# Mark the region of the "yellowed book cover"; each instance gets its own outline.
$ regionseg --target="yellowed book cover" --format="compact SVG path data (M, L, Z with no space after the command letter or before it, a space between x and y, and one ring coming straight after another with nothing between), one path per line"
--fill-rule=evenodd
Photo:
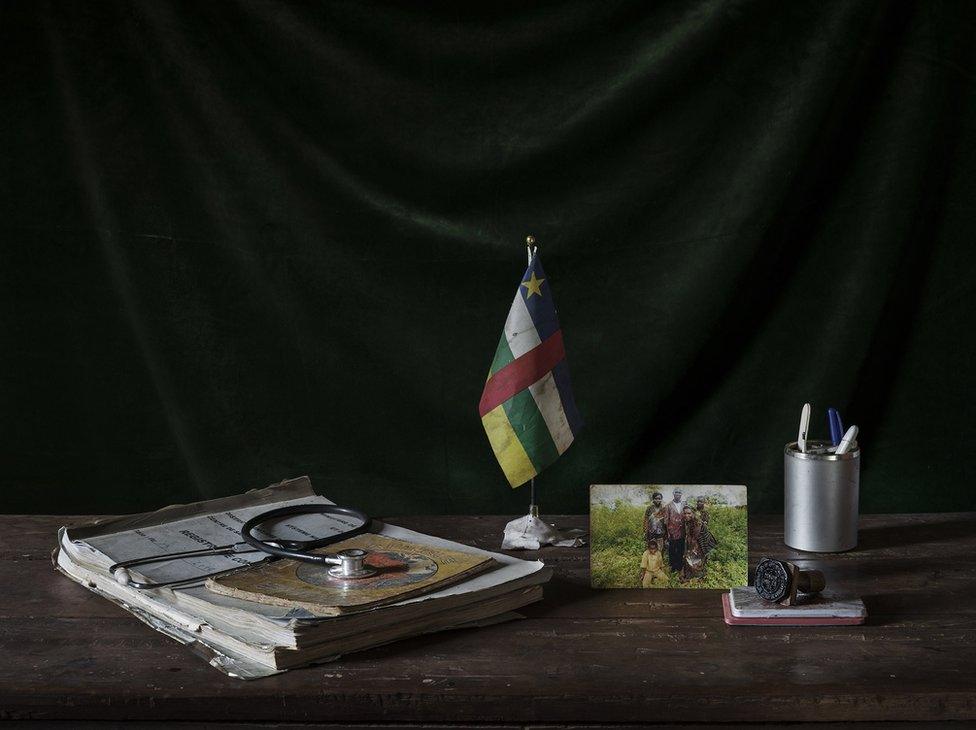
M365 563L376 570L375 575L353 580L340 581L328 575L329 566L284 559L255 565L208 579L206 585L213 592L246 600L287 607L299 607L324 615L336 615L365 610L437 590L491 568L494 561L489 557L425 545L367 533L314 551L318 553L335 553L342 550L358 548L369 551Z

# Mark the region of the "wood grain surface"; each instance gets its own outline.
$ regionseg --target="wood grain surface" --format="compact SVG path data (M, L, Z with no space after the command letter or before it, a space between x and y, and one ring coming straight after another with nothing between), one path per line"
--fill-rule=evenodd
M470 726L611 725L638 723L921 721L976 720L976 513L862 517L859 548L839 555L804 555L781 545L781 517L761 516L750 518L751 567L765 554L792 558L826 573L828 584L859 592L869 609L868 624L850 627L728 627L723 622L719 591L590 590L587 549L548 549L522 557L539 557L556 570L543 602L526 609L526 620L475 630L461 630L405 641L322 665L252 682L228 679L183 647L57 573L49 562L59 525L86 522L90 517L0 516L0 719L58 721L110 720L125 726L135 722L213 721L230 724L310 723L396 725L439 723ZM415 516L388 519L393 523L485 548L497 549L506 517ZM556 517L562 526L586 526L586 516Z

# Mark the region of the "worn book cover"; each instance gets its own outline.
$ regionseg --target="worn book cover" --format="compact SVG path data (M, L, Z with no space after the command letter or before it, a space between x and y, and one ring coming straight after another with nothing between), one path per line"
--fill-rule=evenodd
M445 587L488 569L495 563L490 557L434 547L368 533L354 537L315 551L319 553L335 553L342 550L357 548L368 551L366 564L376 570L376 574L360 579L340 581L328 575L329 566L291 560L278 560L249 567L207 579L207 588L217 593L257 602L287 607L302 608L325 615L340 615L406 599Z

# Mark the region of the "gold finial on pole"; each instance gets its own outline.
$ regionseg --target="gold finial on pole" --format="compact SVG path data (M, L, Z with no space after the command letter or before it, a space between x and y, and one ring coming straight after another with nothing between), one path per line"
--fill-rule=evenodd
M534 253L537 251L536 241L535 236L529 235L526 237L526 241L527 255L528 263L531 264Z
M535 244L535 240L534 236L530 235L528 235L526 239L526 245L528 246L532 246Z

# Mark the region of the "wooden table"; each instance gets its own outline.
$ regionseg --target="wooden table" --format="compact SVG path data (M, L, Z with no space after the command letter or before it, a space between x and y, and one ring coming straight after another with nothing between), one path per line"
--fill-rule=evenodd
M538 554L556 570L543 602L526 610L528 619L481 629L448 632L351 655L337 662L251 682L230 679L118 608L56 573L49 562L57 527L91 518L48 516L0 516L0 719L71 721L58 727L84 727L83 720L111 720L126 728L136 721L215 721L233 727L302 726L307 723L397 725L444 723L459 726L609 725L631 723L976 720L976 513L862 517L859 548L850 553L827 556L800 555L781 545L781 517L752 516L750 542L753 565L762 554L788 556L825 571L830 584L851 588L863 596L871 616L865 626L823 628L727 627L722 620L719 591L590 590L587 549L548 549ZM400 517L388 521L486 548L497 548L505 517ZM564 526L585 526L585 516L558 517Z

